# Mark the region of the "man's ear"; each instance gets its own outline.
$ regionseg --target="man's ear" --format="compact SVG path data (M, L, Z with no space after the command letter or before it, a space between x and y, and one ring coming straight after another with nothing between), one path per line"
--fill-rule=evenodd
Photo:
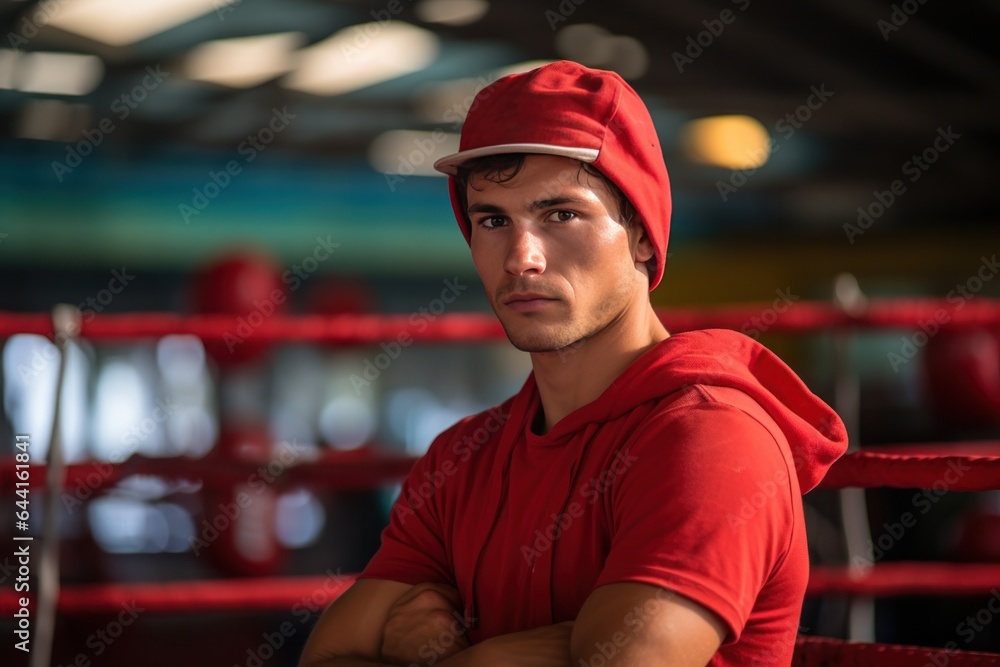
M637 219L632 221L634 233L637 237L633 247L633 260L637 263L645 263L654 258L655 253L653 244L648 235L645 227L640 220Z

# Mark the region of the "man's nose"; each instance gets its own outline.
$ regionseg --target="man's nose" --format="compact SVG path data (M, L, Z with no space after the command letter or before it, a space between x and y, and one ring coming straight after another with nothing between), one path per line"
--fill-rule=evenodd
M505 270L512 275L518 276L529 272L542 273L545 269L544 244L537 232L528 227L514 224L512 228L505 260Z

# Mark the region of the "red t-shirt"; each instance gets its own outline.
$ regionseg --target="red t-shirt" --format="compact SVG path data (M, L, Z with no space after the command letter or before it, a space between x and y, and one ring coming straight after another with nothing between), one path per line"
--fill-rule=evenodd
M441 582L457 587L465 604L472 641L574 619L595 587L620 582L642 582L688 597L719 615L729 633L710 665L789 665L808 574L808 558L801 499L847 446L842 422L779 359L754 341L735 332L710 330L673 335L642 355L619 376L598 399L565 417L543 436L530 432L540 401L532 375L516 396L492 410L464 419L440 435L407 477L382 537L382 546L360 576L408 583ZM619 629L638 632L649 617L639 608Z

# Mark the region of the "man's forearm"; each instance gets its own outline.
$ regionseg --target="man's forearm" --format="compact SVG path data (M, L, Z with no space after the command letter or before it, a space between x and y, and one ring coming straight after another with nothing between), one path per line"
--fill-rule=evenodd
M380 662L358 657L334 657L321 660L316 660L300 664L299 667L401 667L401 663ZM441 667L470 667L483 664L476 661L476 657L479 652L475 647L471 647L446 658L429 663Z
M440 667L502 667L520 664L529 653L535 664L545 664L554 667L567 667L571 666L570 651L570 630L573 623L563 623L495 637L474 645L445 658L423 663L394 663L355 657L335 657L300 663L299 667L407 667L411 664L415 664L420 667L424 664Z
M391 663L378 662L362 658L352 657L333 657L331 658L300 663L297 667L399 667Z

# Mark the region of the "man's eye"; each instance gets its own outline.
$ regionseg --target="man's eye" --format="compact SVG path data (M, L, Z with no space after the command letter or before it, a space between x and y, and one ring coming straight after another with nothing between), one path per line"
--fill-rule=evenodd
M499 216L491 216L483 218L479 222L480 226L486 229L495 229L502 226L505 222L504 218Z
M567 222L571 220L576 217L576 213L569 211L561 210L559 211L555 211L551 213L548 219L551 221L560 222Z

